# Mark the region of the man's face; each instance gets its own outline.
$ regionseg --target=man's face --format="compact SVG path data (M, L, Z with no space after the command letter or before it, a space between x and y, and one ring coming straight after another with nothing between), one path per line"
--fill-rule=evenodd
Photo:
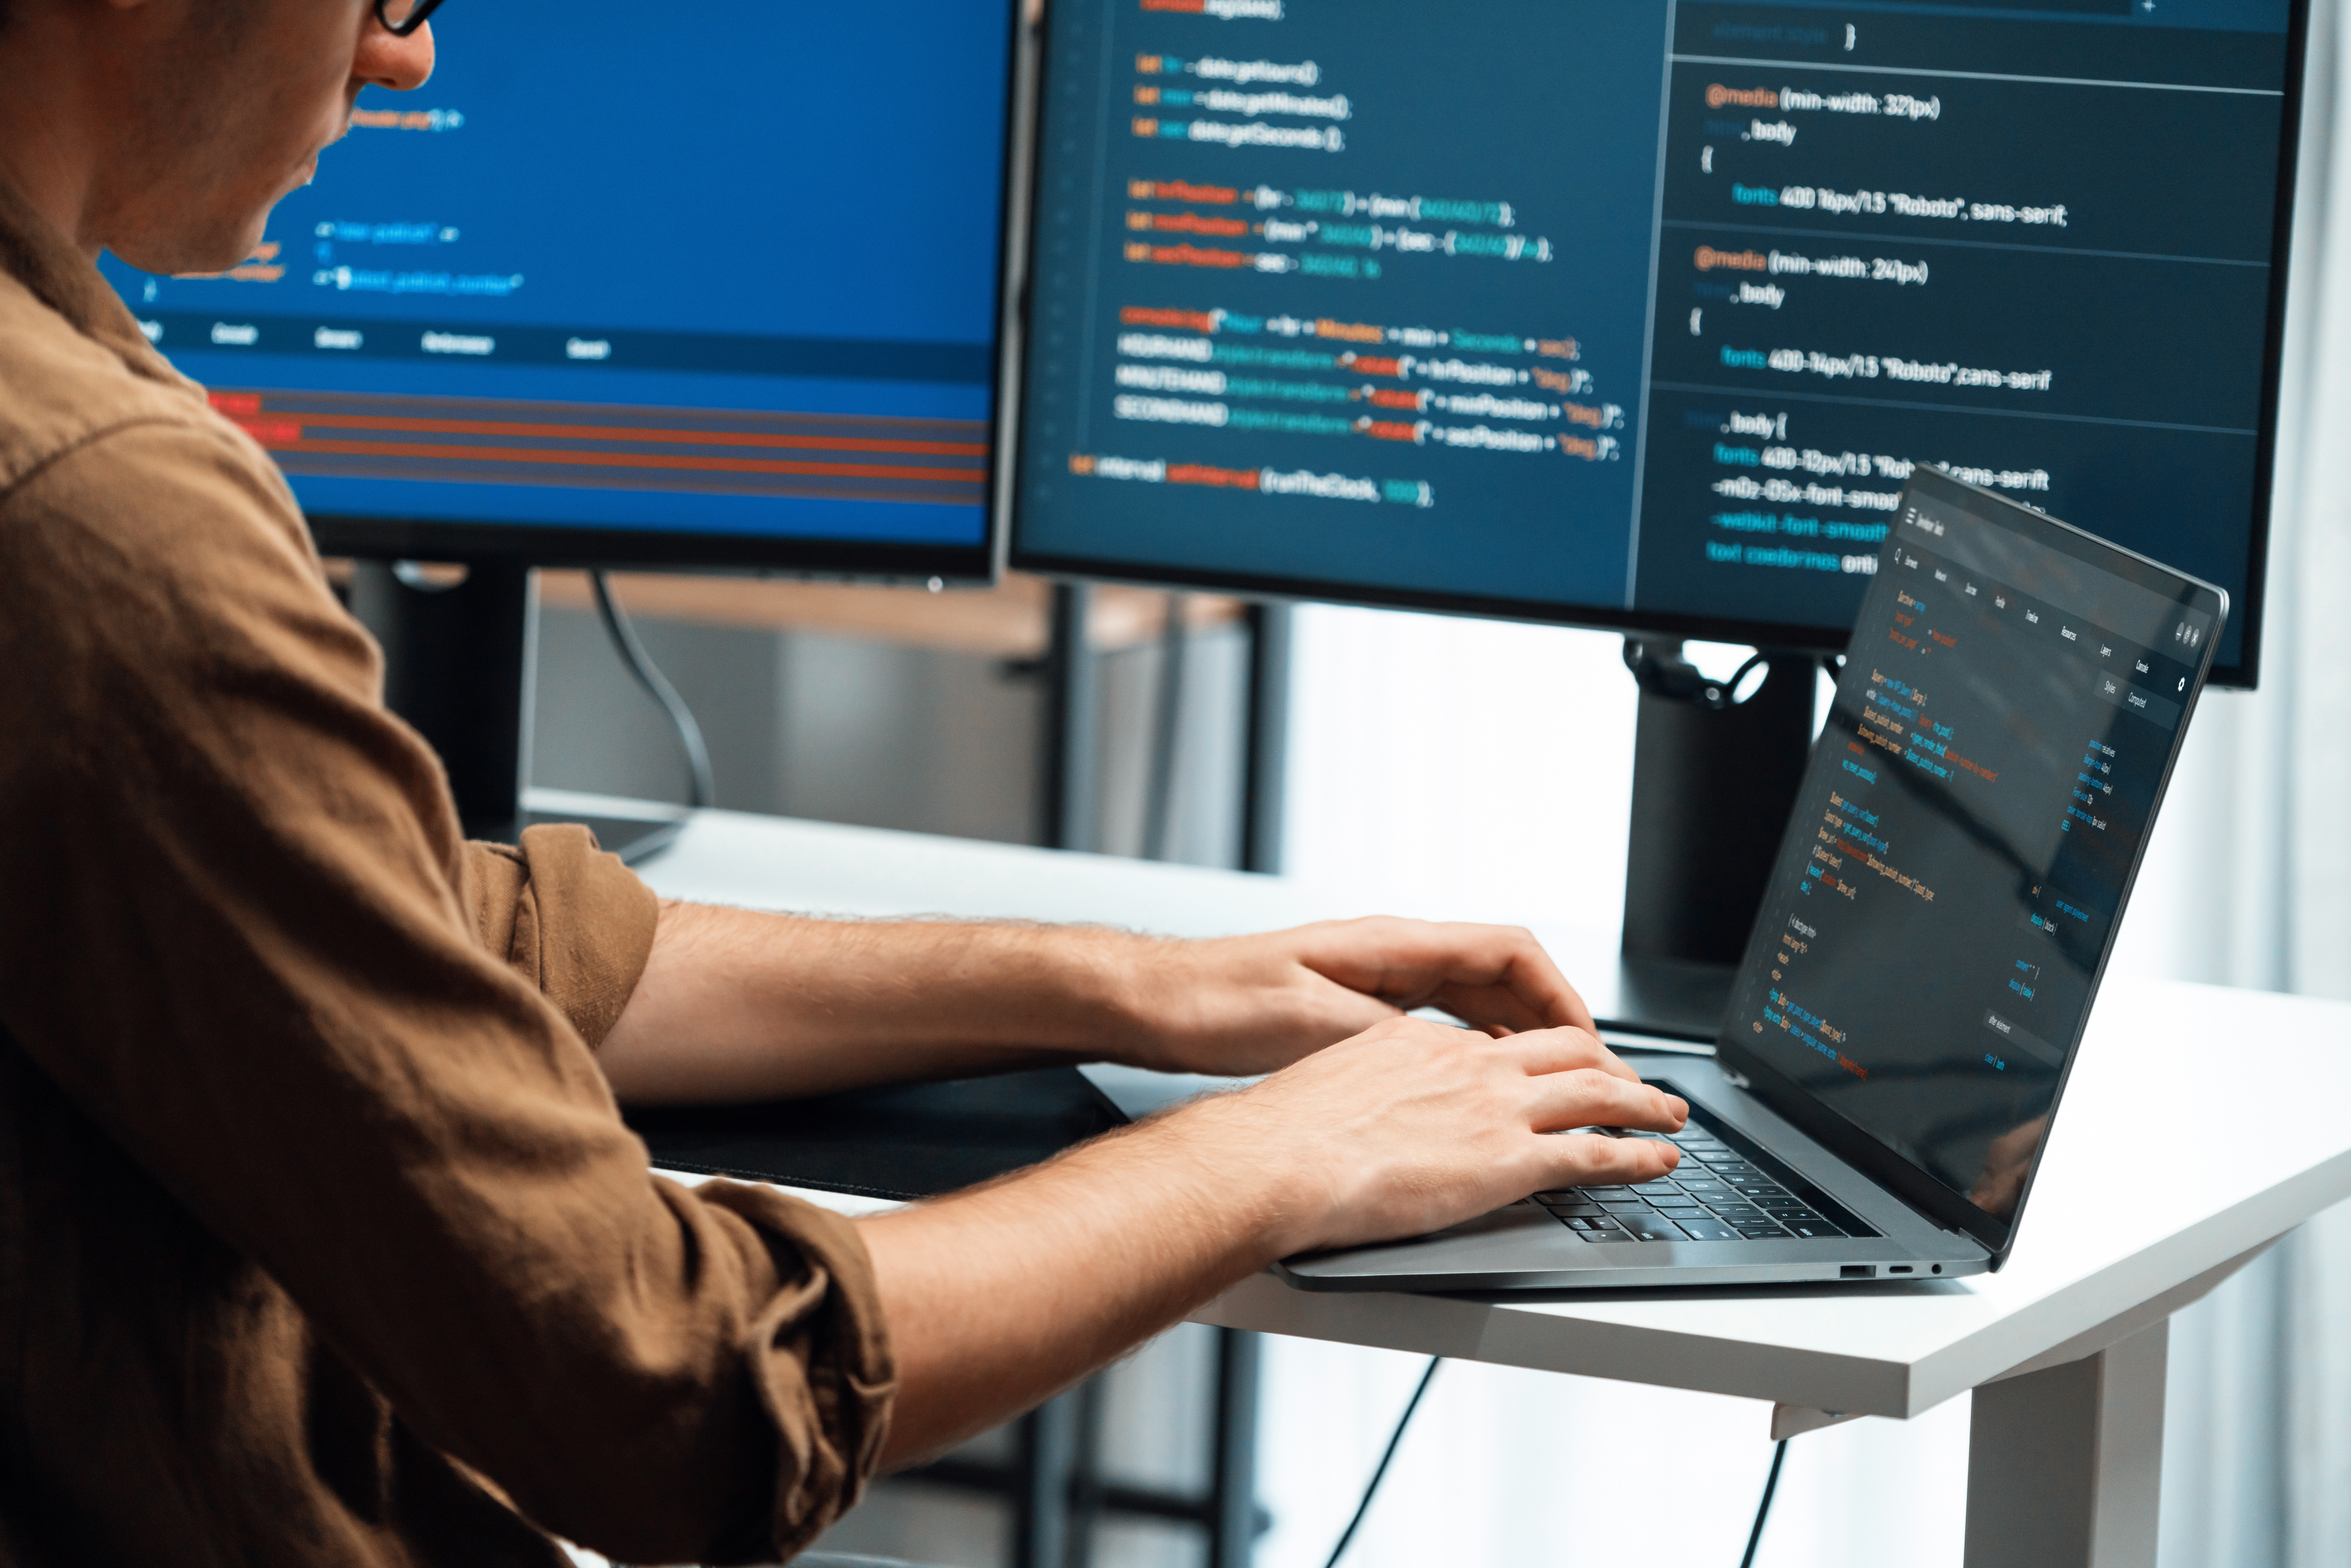
M320 151L345 132L357 92L371 82L405 91L422 85L433 69L434 47L429 26L403 40L378 24L371 0L135 0L117 13L126 28L106 63L108 97L119 109L87 235L142 270L166 274L222 271L246 259L261 242L269 212L279 200L314 177Z

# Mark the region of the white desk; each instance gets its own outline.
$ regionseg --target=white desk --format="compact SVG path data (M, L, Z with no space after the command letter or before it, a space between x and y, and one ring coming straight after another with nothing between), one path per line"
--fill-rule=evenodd
M2101 998L2011 1261L2001 1273L1965 1280L1738 1291L1587 1293L1479 1298L1296 1292L1267 1275L1243 1282L1198 1315L1220 1325L1772 1400L1780 1436L1864 1414L1908 1418L1974 1388L1966 1561L1970 1568L2153 1568L2168 1319L2303 1221L2351 1193L2351 1006L2182 985L2112 986ZM740 905L862 915L932 914L1098 922L1189 936L1262 929L1336 913L1307 889L1275 879L714 811L698 817L647 877L664 895ZM2213 1077L2257 1043L2262 1092L2291 1102L2298 1141L2237 1138L2221 1147ZM1569 934L1558 946L1572 976L1590 944Z

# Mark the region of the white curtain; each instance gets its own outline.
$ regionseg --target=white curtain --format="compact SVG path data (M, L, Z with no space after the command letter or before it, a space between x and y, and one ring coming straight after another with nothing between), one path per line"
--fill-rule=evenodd
M2318 0L2313 16L2261 690L2210 697L2199 714L2116 965L2139 972L2351 999L2351 628L2341 607L2351 590L2351 61L2336 5ZM2351 1208L2335 1209L2174 1322L2160 1561L2166 1568L2339 1568L2351 1563ZM2275 1104L2196 1131L2198 1136L2294 1137L2293 1085L2262 1081L2258 1039L2213 1040L2215 1070L2244 1075L2251 1094Z

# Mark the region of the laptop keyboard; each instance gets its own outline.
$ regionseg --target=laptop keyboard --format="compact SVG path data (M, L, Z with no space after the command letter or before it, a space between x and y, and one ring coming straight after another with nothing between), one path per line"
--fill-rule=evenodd
M1758 1164L1694 1124L1668 1139L1680 1150L1681 1161L1673 1176L1636 1186L1584 1186L1539 1193L1531 1199L1586 1241L1598 1244L1687 1240L1723 1241L1839 1238L1850 1234L1875 1234L1864 1228L1843 1229Z

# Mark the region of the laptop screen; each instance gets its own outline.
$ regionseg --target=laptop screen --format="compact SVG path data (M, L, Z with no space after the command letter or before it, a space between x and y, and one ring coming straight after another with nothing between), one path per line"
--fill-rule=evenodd
M1997 1247L2003 1245L2022 1198L2228 606L2224 593L1923 466L1910 482L1859 616L1831 715L1815 749L1725 1024L1725 1063L1760 1068L1765 1097L1812 1102L1796 1119L1852 1158L1876 1145L1928 1179L1905 1195Z

